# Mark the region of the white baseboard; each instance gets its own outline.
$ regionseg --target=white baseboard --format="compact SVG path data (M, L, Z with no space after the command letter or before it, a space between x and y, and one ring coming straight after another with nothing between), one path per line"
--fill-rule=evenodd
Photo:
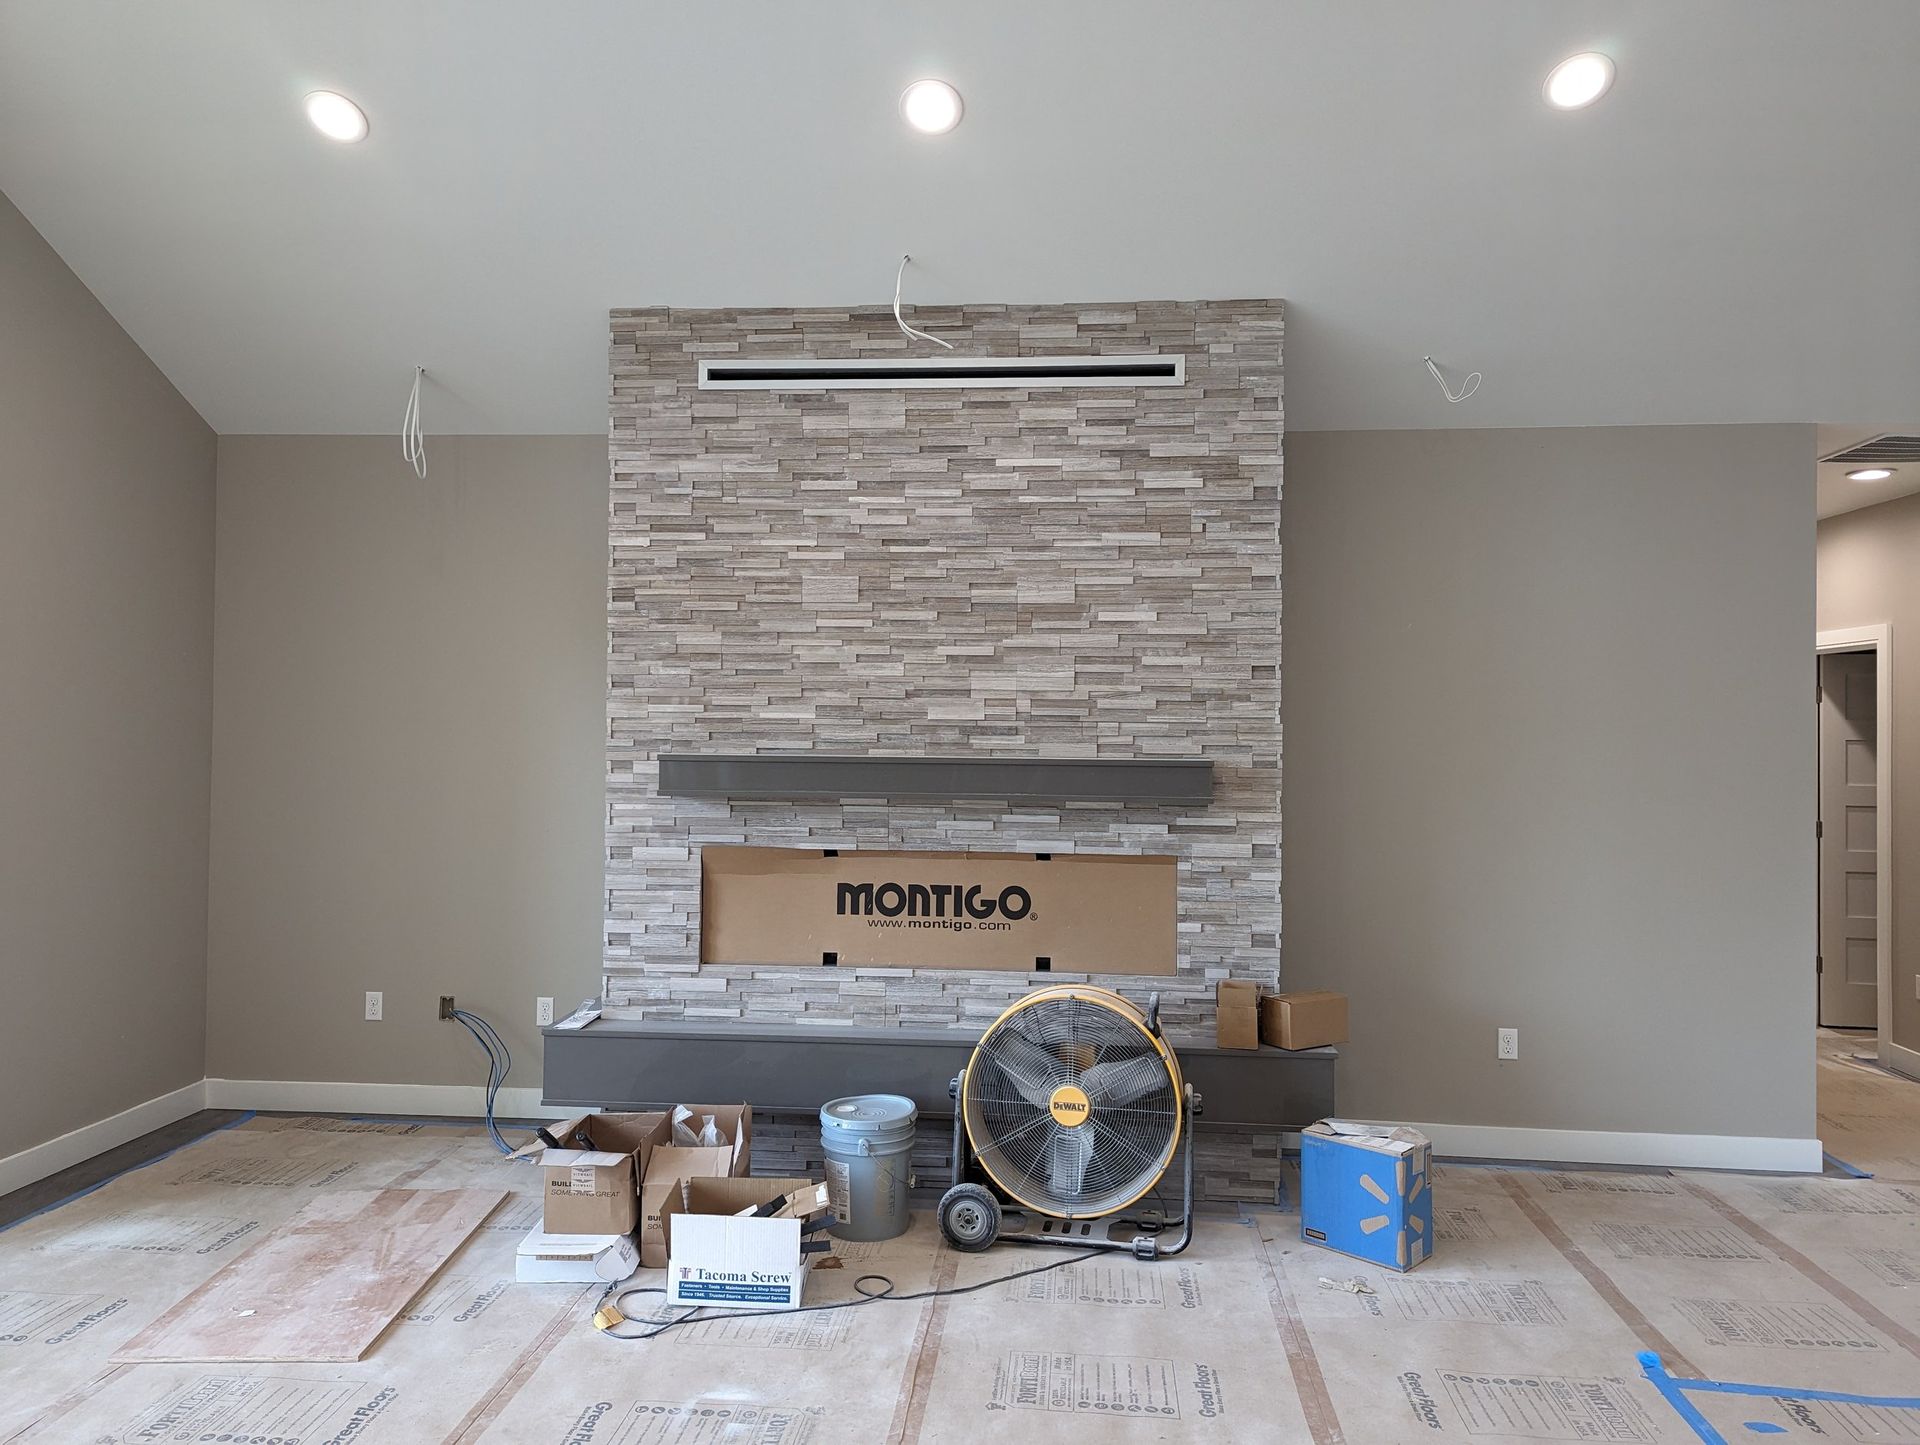
M1894 1043L1890 1039L1885 1042L1885 1051L1880 1061L1884 1066L1904 1075L1920 1080L1920 1052Z
M0 1194L6 1194L85 1161L206 1108L206 1081L198 1081L4 1158L0 1158Z
M1431 1140L1436 1155L1550 1163L1625 1165L1715 1170L1818 1173L1824 1168L1821 1140L1813 1138L1565 1130L1442 1123L1411 1124Z
M0 1160L0 1194L15 1190L205 1108L475 1118L485 1109L481 1086L321 1081L248 1080L208 1078ZM1418 1122L1439 1155L1535 1162L1807 1173L1822 1171L1823 1153L1819 1139L1805 1138L1562 1130ZM543 1106L539 1088L506 1088L498 1096L496 1112L505 1118L565 1118L579 1110ZM1920 1052L1893 1047L1890 1065L1920 1074Z
M484 1113L485 1091L482 1086L329 1081L252 1080L213 1078L205 1080L207 1107L284 1112L397 1115L407 1117L442 1116L477 1118ZM496 1099L496 1116L503 1118L568 1118L584 1111L543 1106L538 1087L503 1088Z

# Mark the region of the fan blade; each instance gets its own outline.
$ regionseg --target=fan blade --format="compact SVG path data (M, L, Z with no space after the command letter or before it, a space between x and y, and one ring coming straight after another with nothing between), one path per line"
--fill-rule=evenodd
M1082 1127L1057 1130L1048 1142L1048 1167L1049 1185L1056 1196L1067 1201L1076 1201L1082 1196L1088 1166L1093 1156L1095 1140L1091 1130Z
M1147 1055L1131 1058L1105 1061L1092 1066L1079 1075L1078 1084L1088 1095L1094 1109L1125 1107L1168 1082L1170 1077L1164 1064L1156 1055Z
M996 1032L985 1055L1011 1081L1024 1099L1037 1108L1046 1109L1054 1090L1060 1081L1060 1066L1051 1054L1010 1027Z

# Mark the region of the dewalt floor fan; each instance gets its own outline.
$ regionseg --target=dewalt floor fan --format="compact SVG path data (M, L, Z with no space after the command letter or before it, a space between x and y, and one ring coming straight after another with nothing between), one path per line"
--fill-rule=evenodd
M1007 1008L984 1034L950 1090L955 1102L952 1185L939 1204L939 1223L946 1240L958 1250L983 1251L997 1240L1123 1250L1145 1260L1180 1252L1191 1239L1194 1188L1191 1125L1200 1100L1187 1085L1158 1025L1156 995L1144 1012L1114 991L1067 984L1035 991ZM1161 1208L1137 1208L1167 1174L1177 1151L1183 1155L1183 1204L1177 1221ZM993 1187L969 1179L969 1156Z

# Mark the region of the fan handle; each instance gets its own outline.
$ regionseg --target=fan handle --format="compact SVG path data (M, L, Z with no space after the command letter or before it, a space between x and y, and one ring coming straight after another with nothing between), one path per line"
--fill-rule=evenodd
M1149 994L1145 1012L1147 1026L1149 1031L1157 1038L1161 1036L1161 1032L1158 1020L1159 995L1156 991Z

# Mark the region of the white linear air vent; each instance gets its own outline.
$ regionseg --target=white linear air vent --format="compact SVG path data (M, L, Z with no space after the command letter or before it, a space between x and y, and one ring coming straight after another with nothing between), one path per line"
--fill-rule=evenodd
M1883 434L1820 458L1820 462L1864 467L1891 464L1920 462L1920 435Z
M1056 389L1175 386L1185 384L1185 355L1140 354L1101 356L1001 357L957 357L832 360L775 357L763 359L704 360L699 363L699 388L768 391L814 391L870 389L968 388L985 389Z

